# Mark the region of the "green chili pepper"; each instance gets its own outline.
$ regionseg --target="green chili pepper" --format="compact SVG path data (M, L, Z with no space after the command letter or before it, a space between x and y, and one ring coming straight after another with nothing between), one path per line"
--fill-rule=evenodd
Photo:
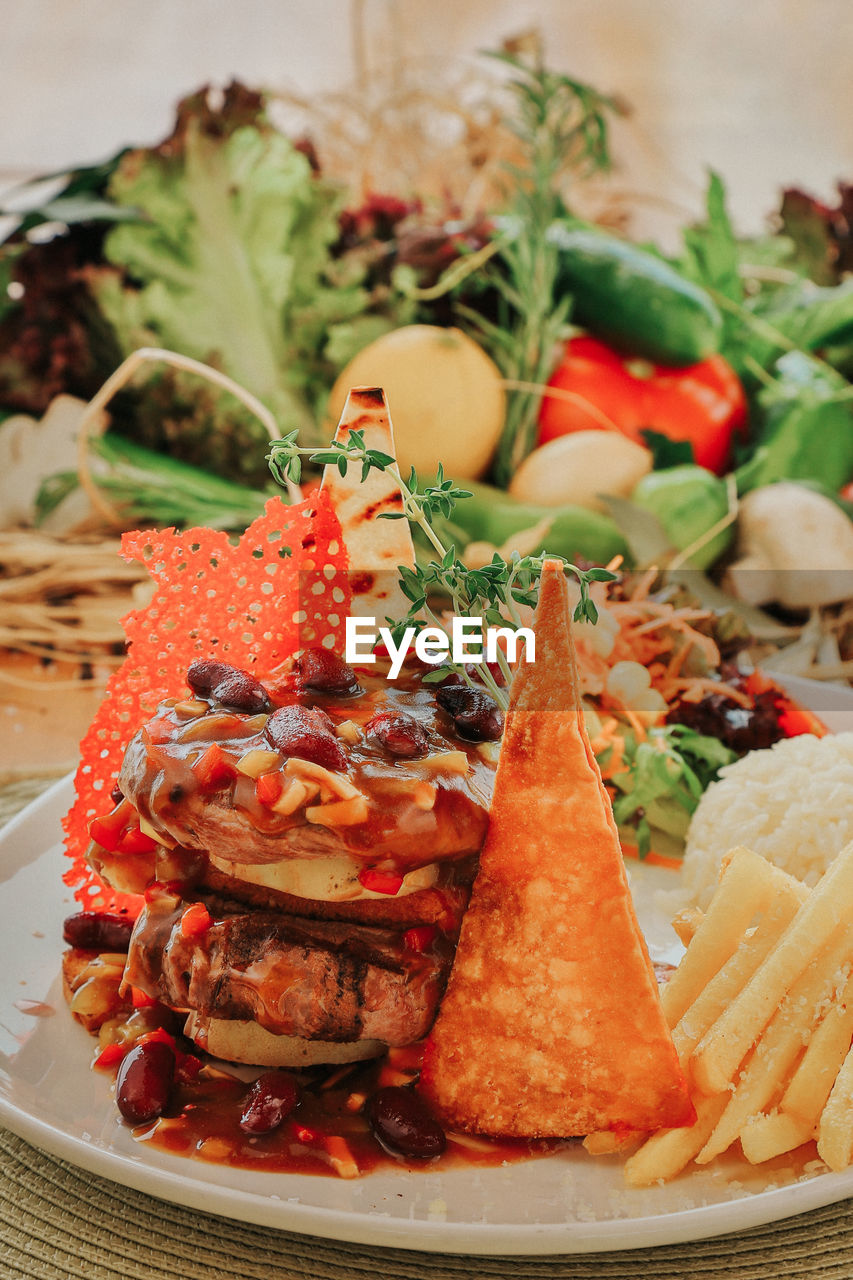
M540 547L527 549L530 554L550 553L571 560L578 557L596 564L606 564L616 555L627 555L628 549L624 537L610 518L598 512L575 506L548 507L516 501L505 492L490 485L464 480L464 488L472 492L472 497L458 501L452 516L453 526L469 541L484 541L500 547L510 538L543 522L549 522Z
M663 470L651 472L642 478L631 495L631 501L656 516L675 548L682 550L688 548L728 514L729 504L726 483L704 468L690 464L685 464ZM691 556L689 562L693 567L705 569L715 562L730 545L733 535L733 524L719 532Z

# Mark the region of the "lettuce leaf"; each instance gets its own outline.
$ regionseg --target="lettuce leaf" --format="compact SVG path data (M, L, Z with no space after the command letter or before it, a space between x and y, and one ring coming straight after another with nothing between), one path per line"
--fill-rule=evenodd
M109 182L109 197L120 205L140 210L145 220L115 226L106 237L103 254L118 273L93 271L88 279L101 308L115 328L125 353L142 343L165 346L218 366L269 405L284 431L296 429L313 435L318 386L329 382L324 347L336 323L352 323L369 305L369 295L356 278L343 286L330 278L331 250L339 236L340 192L314 173L309 158L268 122L258 97L236 112L232 102L217 112L204 94L182 103L174 136L156 149L126 152Z

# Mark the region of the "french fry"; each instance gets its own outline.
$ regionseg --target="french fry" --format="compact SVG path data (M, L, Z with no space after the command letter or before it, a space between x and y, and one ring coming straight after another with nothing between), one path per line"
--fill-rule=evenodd
M781 1109L806 1121L816 1124L829 1096L834 1082L842 1066L853 1035L853 973L848 978L838 1000L829 1010L816 1030L807 1048L800 1066L792 1079L780 1104Z
M716 1126L725 1108L729 1094L712 1098L704 1097L696 1101L697 1120L691 1126L660 1130L654 1134L625 1162L624 1176L628 1186L639 1188L670 1179L683 1170L701 1149Z
M853 842L841 852L812 891L781 939L741 991L698 1045L691 1062L693 1081L701 1092L712 1095L726 1088L751 1047L757 1040L789 990L796 986L798 978L824 949L834 933L853 913ZM713 901L694 943L699 941L715 906ZM733 863L722 882L721 890L733 867ZM668 985L672 986L678 975L678 970Z
M740 1136L744 1155L752 1163L759 1163L794 1149L813 1137L837 1076L844 1062L853 1034L853 974L847 980L837 1002L833 1004L815 1030L780 1102L776 1114L752 1116Z
M621 1153L648 1135L631 1131L624 1132L608 1131L597 1131L587 1136L583 1142L584 1149L591 1155L608 1155Z
M848 1167L853 1159L853 1047L848 1052L837 1076L822 1114L818 1130L818 1154L833 1171L840 1171Z
M746 848L737 847L728 856L719 886L679 966L662 991L662 1004L670 1027L674 1027L704 989L710 980L734 954L756 912L763 910L771 900L784 875L759 855Z
M678 912L672 921L672 926L679 939L685 947L689 946L704 917L704 912L699 908L693 905Z
M782 1091L790 1073L821 1016L825 1002L838 993L839 972L850 951L849 929L846 923L835 929L825 950L811 961L783 998L779 1007L752 1051L716 1128L696 1158L696 1164L704 1164L723 1152L738 1138L751 1117L764 1111ZM795 928L802 911L786 934L781 946ZM726 1016L725 1013L706 1040L711 1036ZM739 1058L731 1077L733 1081Z
M673 1040L682 1063L685 1067L692 1052L728 1006L740 992L790 924L808 894L808 888L791 877L787 877L786 882L780 883L776 891L776 896L752 933L747 935L735 952L710 981L679 1021L673 1031Z
M740 1135L741 1147L745 1157L751 1164L758 1164L795 1149L812 1138L814 1127L792 1115L780 1111L770 1114L761 1114L750 1117Z

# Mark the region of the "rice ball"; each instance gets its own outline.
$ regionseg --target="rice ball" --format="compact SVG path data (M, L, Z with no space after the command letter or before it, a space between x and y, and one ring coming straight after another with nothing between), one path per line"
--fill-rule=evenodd
M819 738L808 734L780 741L768 749L756 750L722 769L720 779L708 787L692 818L687 836L681 888L690 902L706 908L717 885L722 857L732 848L743 844L812 887L840 851L853 839L853 732Z

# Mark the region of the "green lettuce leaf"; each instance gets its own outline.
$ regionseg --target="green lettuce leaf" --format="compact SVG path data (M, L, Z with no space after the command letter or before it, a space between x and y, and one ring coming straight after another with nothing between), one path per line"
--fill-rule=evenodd
M218 366L268 405L285 431L296 428L313 435L317 386L328 381L325 348L330 328L340 321L350 323L368 306L369 296L356 279L342 288L329 278L330 251L339 235L340 192L315 174L307 157L268 123L261 109L245 111L225 129L199 96L182 105L175 137L153 150L127 152L110 180L109 195L117 204L140 210L145 220L116 226L105 239L104 253L119 273L93 272L89 282L127 352L143 342L167 347Z
M655 832L661 832L675 842L683 840L692 814L708 785L717 778L720 768L734 760L736 754L716 738L700 734L684 725L670 725L650 729L645 741L639 742L630 730L626 729L624 755L626 769L615 774L612 780L617 792L613 807L614 817L620 828L636 841L641 859L646 856L655 842Z
M802 351L793 350L780 357L772 367L773 381L759 392L756 403L761 416L757 428L755 453L737 472L739 493L783 480L813 481L834 494L848 481L853 471L853 404L850 397L850 386L839 373Z

